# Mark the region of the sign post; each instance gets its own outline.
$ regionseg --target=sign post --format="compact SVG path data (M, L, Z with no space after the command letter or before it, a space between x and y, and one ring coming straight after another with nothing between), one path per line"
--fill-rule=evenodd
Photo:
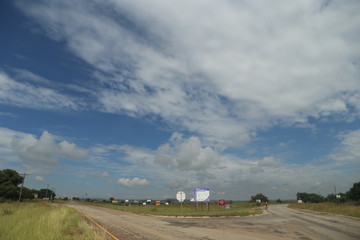
M207 212L209 211L210 193L210 189L208 188L194 188L194 200L196 201L196 205L198 209L198 202L206 202L207 204Z
M183 214L183 210L182 203L185 199L186 198L186 194L182 191L178 191L176 195L176 199L181 203L181 211Z

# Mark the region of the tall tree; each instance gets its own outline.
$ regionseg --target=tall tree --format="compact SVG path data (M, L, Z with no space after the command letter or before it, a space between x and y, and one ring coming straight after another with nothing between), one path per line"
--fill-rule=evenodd
M347 192L347 194L350 200L356 201L360 201L360 182L356 182L358 183L354 183L352 188Z
M315 203L324 202L325 200L326 199L322 196L318 194L313 193L299 192L298 191L297 195L296 195L298 200L302 200L304 202Z
M2 197L6 199L16 200L19 196L19 189L18 185L22 183L23 179L23 177L18 174L15 170L7 169L5 169L0 171L0 197Z
M262 200L260 201L264 203L264 202L268 202L268 198L264 195L261 193L257 194L255 196L251 196L251 200L249 201L254 202L256 202L257 198L258 199Z
M51 189L40 189L38 195L39 193L38 197L41 199L43 198L47 198L51 199L50 198L54 199L56 195Z

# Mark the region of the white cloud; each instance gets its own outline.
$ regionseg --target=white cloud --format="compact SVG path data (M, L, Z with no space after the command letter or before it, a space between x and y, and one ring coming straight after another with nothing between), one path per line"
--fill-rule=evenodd
M71 97L63 94L55 90L48 87L44 87L40 85L42 82L47 81L42 78L31 73L27 71L21 71L21 76L19 77L27 80L31 80L31 82L22 81L18 81L10 76L4 72L0 70L0 103L15 106L32 108L39 109L53 109L62 108L79 109L78 103Z
M192 137L185 139L177 133L176 133L171 136L170 142L162 145L156 150L156 154L154 162L157 164L172 168L178 169L184 171L190 170L199 171L209 168L218 163L219 157L218 153L209 147L203 147L198 137Z
M59 142L60 150L59 154L70 159L83 159L87 157L88 157L88 153L84 150L77 147L74 143L70 143L66 141Z
M24 166L33 172L49 171L59 164L59 158L65 157L65 158L74 160L78 159L82 159L87 156L86 151L77 147L75 144L64 141L58 143L57 137L45 131L42 134L38 140L34 135L13 131L9 129L0 129L3 137L0 140L0 151L8 155L13 158L16 156L23 162Z
M46 180L41 176L35 176L35 178L37 181L41 181L42 182Z
M338 136L341 141L340 144L337 149L336 153L332 154L331 157L336 160L342 162L359 162L360 158L360 129L352 131L351 131L344 133L343 133Z
M100 173L96 172L87 172L84 174L91 177L100 178L105 178L110 176L110 174L106 171L104 171Z
M279 160L274 157L264 157L258 164L259 166L266 167L273 167L271 168L279 167L281 164Z
M92 6L86 1L69 2L47 1L34 4L19 5L25 13L37 19L50 37L56 40L63 40L74 54L94 67L94 77L101 83L94 93L98 101L107 112L126 114L133 116L145 116L153 114L165 120L169 125L184 129L198 134L206 141L226 147L248 142L251 138L253 131L278 124L306 124L308 117L323 118L336 114L343 115L345 119L358 118L360 92L358 59L360 50L358 30L360 26L359 14L360 6L357 1L333 1L325 7L321 1L302 1L259 3L252 1L185 1L175 4L162 0L147 2L135 1L94 1Z
M45 168L53 166L57 166L58 162L56 158L57 152L57 147L55 142L55 138L47 132L43 132L40 138L36 139L33 135L28 134L23 137L19 137L13 138L11 144L14 151L27 167L35 168L41 166Z
M355 158L360 159L360 129L358 129L350 132L344 135L343 134L342 144L347 152L353 156Z
M143 187L149 185L149 182L145 179L141 179L136 177L132 179L126 178L121 178L118 180L118 184L127 187L131 188L134 187Z

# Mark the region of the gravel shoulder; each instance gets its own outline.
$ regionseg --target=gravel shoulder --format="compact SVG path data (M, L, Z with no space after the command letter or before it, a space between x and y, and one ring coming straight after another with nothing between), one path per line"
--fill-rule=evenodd
M109 209L73 203L67 205L78 209L85 213L121 240L146 239L161 239L178 240L190 239L194 240L199 239L230 239L241 239L245 240L262 239L299 239L303 240L312 239L341 239L343 240L360 239L360 220L346 217L317 213L303 212L290 209L285 205L278 205L270 206L265 215L260 215L251 217L205 218L176 218L145 216L128 213Z

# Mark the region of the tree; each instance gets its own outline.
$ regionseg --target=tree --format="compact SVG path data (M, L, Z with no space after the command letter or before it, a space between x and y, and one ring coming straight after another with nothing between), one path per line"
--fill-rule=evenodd
M360 182L356 182L358 183L354 183L352 188L347 192L348 198L353 201L360 201Z
M34 199L34 194L38 194L38 191L34 189L30 189L25 187L23 187L22 194L22 199Z
M313 193L299 192L298 191L297 196L296 194L298 200L302 200L303 202L316 203L323 202L325 201L324 197L318 194Z
M56 195L51 189L40 189L38 195L39 198L41 199L45 198L49 198L50 200L50 198L54 199Z
M251 200L249 201L254 202L256 202L257 199L260 199L262 203L263 202L268 202L268 198L264 195L261 193L257 194L255 196L251 196Z
M326 201L329 202L336 202L337 200L336 195L333 193L329 194L328 195L326 198Z
M19 197L19 189L21 189L17 186L22 183L23 179L15 170L7 169L3 169L5 170L0 171L0 197L7 199L14 200L18 199Z

